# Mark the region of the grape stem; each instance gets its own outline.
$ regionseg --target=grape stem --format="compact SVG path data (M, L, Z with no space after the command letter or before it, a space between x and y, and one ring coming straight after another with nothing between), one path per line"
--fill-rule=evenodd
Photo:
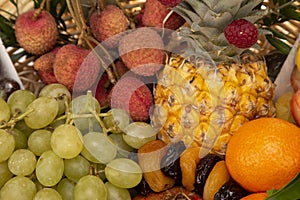
M16 117L11 118L9 121L1 125L0 124L0 129L7 127L9 127L13 128L17 122L23 119L29 114L35 110L32 108L28 110L20 115Z

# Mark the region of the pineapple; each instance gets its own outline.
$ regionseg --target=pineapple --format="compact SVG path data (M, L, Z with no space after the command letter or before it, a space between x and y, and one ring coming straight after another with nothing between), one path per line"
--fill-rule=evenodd
M202 157L210 151L221 155L225 154L227 143L236 130L244 123L255 118L275 116L275 108L273 104L273 95L275 86L268 76L266 63L263 58L253 53L247 48L239 48L229 43L225 37L224 30L230 23L240 19L245 19L253 24L267 12L255 8L262 0L184 0L178 5L172 9L184 18L188 25L181 27L178 31L178 37L187 44L187 48L178 53L170 53L167 58L165 67L158 76L158 81L154 91L155 105L151 118L151 122L155 128L159 129L159 138L167 143L183 140L187 146L201 146Z

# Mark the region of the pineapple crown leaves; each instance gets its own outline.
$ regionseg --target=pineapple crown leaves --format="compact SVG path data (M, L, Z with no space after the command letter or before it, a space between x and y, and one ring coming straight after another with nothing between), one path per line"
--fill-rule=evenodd
M263 10L257 8L262 2L262 0L235 0L229 1L207 0L183 0L180 4L173 8L174 12L182 16L191 27L181 27L178 34L189 44L191 49L194 51L198 48L202 51L207 51L213 60L217 61L228 60L234 60L245 50L240 49L228 44L228 43L224 35L224 28L234 20L237 19L245 19L253 23L257 22L260 19L268 12L267 9ZM193 52L187 51L188 55Z

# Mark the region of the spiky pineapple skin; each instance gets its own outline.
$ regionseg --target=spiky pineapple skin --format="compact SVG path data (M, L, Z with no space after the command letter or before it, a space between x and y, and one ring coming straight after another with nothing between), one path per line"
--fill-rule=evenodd
M34 9L33 11L29 11L20 15L17 19L15 25L15 32L16 38L21 47L26 51L31 54L40 55L45 53L53 49L56 43L58 36L58 29L54 18L50 13L46 11L42 11L35 19L33 18L35 11Z
M221 63L216 66L209 64L202 64L196 67L195 65L180 56L174 56L170 58L165 68L159 76L159 80L155 92L155 107L154 112L151 118L154 126L160 130L159 137L167 143L182 140L188 145L197 146L202 146L204 151L213 151L219 154L224 154L226 150L226 145L230 138L239 127L244 123L250 120L261 117L271 117L275 115L275 111L273 101L274 85L267 75L267 70L264 60L256 61L251 54L242 58L240 63Z

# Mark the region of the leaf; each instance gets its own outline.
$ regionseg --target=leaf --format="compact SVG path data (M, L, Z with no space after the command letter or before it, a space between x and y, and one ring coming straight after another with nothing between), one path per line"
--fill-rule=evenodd
M280 13L288 19L293 19L299 21L300 21L300 13L298 9L298 13L296 9L297 9L297 8L291 5L290 6L284 7L284 8L280 10Z
M291 47L286 44L279 39L271 35L266 35L266 38L270 44L281 52L285 55L288 55L291 49Z
M7 46L17 47L19 46L16 40L14 31L13 26L13 24L7 19L1 15L0 16L0 37L1 37L4 44L4 46L9 47Z
M277 191L273 190L269 191L267 191L268 197L267 196L266 200L293 200L300 199L300 173L297 173L299 174L286 185L281 189Z
M274 36L279 38L287 40L285 39L287 39L286 35L272 28L268 29L273 33Z
M17 61L22 57L28 54L26 53L28 52L23 51L22 52L18 52L20 53L10 55L10 57L13 63Z

